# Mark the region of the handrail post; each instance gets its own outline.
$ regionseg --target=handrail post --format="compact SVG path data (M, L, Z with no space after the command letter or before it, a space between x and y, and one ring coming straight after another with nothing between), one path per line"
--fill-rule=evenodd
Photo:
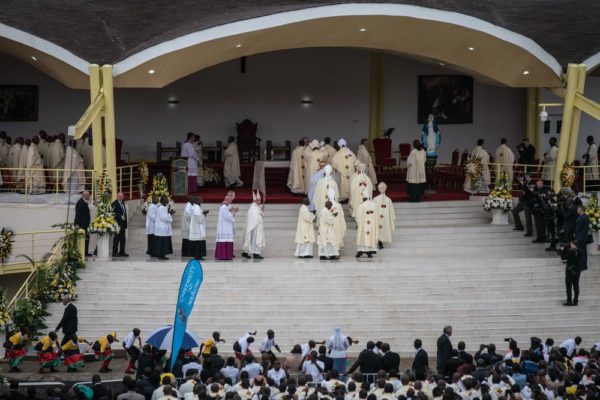
M133 190L133 165L130 165L130 175L129 196L129 200L133 199L132 198Z
M27 169L25 169L25 180L24 184L25 196L25 204L28 204L28 184L27 186L28 180L29 170Z
M32 233L31 242L31 246L32 254L31 252L32 258L34 265L36 261L35 256L35 233ZM33 269L35 269L35 264L33 267Z
M55 204L59 204L59 171L57 168L56 173L55 192Z
M586 170L587 166L583 166L583 194L586 195Z
M119 168L119 192L122 192L123 182L123 168Z

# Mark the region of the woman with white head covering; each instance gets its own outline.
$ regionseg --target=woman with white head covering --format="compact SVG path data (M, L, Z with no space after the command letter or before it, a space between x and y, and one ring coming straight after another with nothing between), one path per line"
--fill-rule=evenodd
M350 182L354 169L354 162L356 157L352 151L346 147L346 142L343 138L338 141L339 149L330 160L330 163L340 176L339 195L339 200L343 201L348 199L350 195Z
M346 361L347 355L346 351L350 347L350 343L347 337L342 334L340 326L336 326L334 330L334 334L326 341L326 346L330 354L330 356L333 360L333 369L337 371L341 375L345 374Z
M328 194L329 190L333 190L336 198L339 196L338 186L334 179L331 176L333 169L330 165L325 165L323 170L324 176L320 178L316 185L314 192L311 199L312 204L314 204L314 210L321 210L328 199Z

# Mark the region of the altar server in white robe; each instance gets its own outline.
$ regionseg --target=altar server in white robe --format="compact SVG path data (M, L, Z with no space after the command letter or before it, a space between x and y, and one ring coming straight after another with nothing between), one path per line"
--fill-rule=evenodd
M589 135L586 139L588 146L586 153L583 155L584 161L584 165L589 166L589 168L586 168L586 181L596 181L599 179L598 156L598 148L594 141L594 137Z
M339 251L344 247L344 240L347 227L346 224L344 212L342 205L337 201L338 195L332 188L328 192L328 200L332 203L331 212L336 215L334 219L334 228L335 236L337 243Z
M377 252L378 238L378 229L376 216L377 214L377 209L375 203L371 200L372 192L366 189L363 192L363 201L358 207L356 211L357 233L356 241L357 247L356 257L359 258L365 253L370 259Z
M367 147L368 145L368 139L362 139L360 144L357 150L356 156L359 161L366 165L366 173L371 180L373 184L376 184L377 178L372 159Z
M184 207L184 211L182 217L181 226L181 230L182 244L181 253L182 257L190 257L190 248L189 243L190 227L193 205L193 199L190 198Z
M28 149L27 164L27 169L33 170L29 172L29 180L27 183L28 194L41 194L45 193L46 182L43 167L42 159L37 146L39 138L35 136Z
M27 161L28 160L29 148L31 143L31 139L25 139L21 148L18 160L17 168L19 168L16 175L17 181L21 182L21 187L23 187L26 175ZM43 167L43 160L42 162L42 169Z
M331 211L332 203L328 200L319 213L319 225L317 242L318 246L318 253L321 260L332 260L339 259L339 249L337 244L338 242L335 235L334 223L336 215Z
M319 179L316 185L311 201L314 206L313 210L321 210L328 199L328 194L329 190L333 190L337 199L339 197L339 193L337 184L331 176L333 169L330 165L326 165L323 169L324 176Z
M420 198L424 191L424 187L426 182L426 171L425 169L426 153L420 141L416 139L413 143L413 149L411 151L407 160L407 193L410 197L410 202L419 202Z
M166 256L173 253L171 235L172 237L172 223L173 219L171 214L168 209L169 201L168 197L162 196L157 211L154 230L155 241L153 249L154 249L155 255L159 260L168 260Z
M228 144L227 148L224 153L225 154L224 169L225 186L229 188L239 187L243 186L243 182L240 178L241 174L238 150L237 144L235 143L235 139L232 135L228 139Z
M324 155L321 151L319 142L315 139L309 144L310 151L305 152L305 169L307 173L305 177L305 184L308 189L310 186L310 180L313 176L321 167L321 165L324 161Z
M357 162L356 171L352 178L351 183L350 197L349 204L350 211L353 218L356 216L356 211L358 207L361 203L365 189L372 193L373 189L372 183L369 177L365 174L366 165L358 161Z
M156 221L157 212L159 199L158 196L152 196L151 202L148 206L146 211L145 232L147 236L147 249L146 254L152 257L156 257L154 249L155 241L154 232Z
M182 145L181 150L181 157L187 157L187 164L188 186L188 193L193 193L197 192L198 180L197 182L198 174L198 164L197 153L195 147L195 134L192 132L188 132L186 142Z
M378 226L378 249L384 249L383 243L392 243L392 234L395 230L395 220L396 218L393 203L390 198L386 195L387 185L383 182L378 183L378 190L380 194L373 199L377 210L376 218Z
M330 161L330 163L340 177L339 194L339 200L342 201L349 199L350 193L350 181L354 171L354 164L356 157L352 151L346 147L346 142L343 138L338 141L339 150L334 155Z
M235 192L231 191L228 191L219 209L217 224L216 239L215 260L230 260L234 257L233 244L235 236L235 214L239 209L236 207L232 207L231 205L235 198Z
M71 138L65 152L65 162L63 168L64 170L62 184L64 192L70 193L81 193L85 188L85 176L83 170L85 169L83 159L80 154L76 151L75 144L76 146L75 140Z
M313 258L313 246L316 241L316 237L313 222L315 219L315 213L310 211L308 206L311 202L307 198L303 198L298 217L296 233L295 238L295 242L297 245L294 255L295 257L304 258Z
M250 206L247 214L244 238L242 248L242 257L246 258L263 259L261 255L262 251L266 246L263 222L263 208L261 205L261 199L260 192L253 192L253 202Z
M197 260L203 260L206 255L206 216L209 211L207 210L203 210L201 206L202 202L202 198L195 198L193 204L191 215L189 239L191 257Z
M484 140L482 139L478 139L477 144L471 151L470 156L481 159L481 168L482 166L481 174L477 181L473 182L467 175L462 189L472 194L479 193L488 193L491 180L489 166L490 157L487 151L483 148Z
M512 184L514 175L513 174L513 168L515 157L513 151L508 147L506 138L502 138L499 146L495 152L495 163L499 164L496 169L496 179L498 179L499 174L503 172L507 174L509 184Z
M305 175L304 154L306 147L304 143L304 139L301 139L297 147L293 151L291 155L290 168L287 182L287 186L292 193L301 194L306 193L305 180Z
M542 173L542 180L548 185L550 181L554 180L554 171L556 167L556 160L558 152L557 141L555 137L549 139L550 148L544 155L544 167Z

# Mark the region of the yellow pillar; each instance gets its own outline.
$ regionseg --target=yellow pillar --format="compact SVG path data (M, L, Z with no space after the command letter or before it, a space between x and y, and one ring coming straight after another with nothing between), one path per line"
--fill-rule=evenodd
M104 128L106 144L106 164L107 172L111 182L112 199L115 200L117 193L116 170L116 145L115 122L114 107L113 86L112 65L105 65L101 67L102 77L102 85L104 93L105 104L104 111Z
M92 127L93 156L94 174L97 177L103 168L102 141L103 134L102 133L102 126L100 118L96 118L92 123L91 129ZM94 64L89 66L90 74L90 101L93 102L100 91L101 81L100 69L98 65Z
M370 68L370 85L369 108L369 146L372 150L372 141L382 135L383 131L384 96L384 66L383 55L380 53L371 53Z
M567 162L572 163L576 158L576 154L579 131L579 128L581 116L581 110L578 108L574 108L571 126L569 145L567 157ZM578 93L583 94L585 89L586 69L585 65L578 65L576 68L577 72L576 91Z
M540 96L539 88L527 88L526 103L526 137L529 141L536 149L536 158L540 157L542 145L541 140L539 120L539 111L538 107Z
M563 111L563 115L558 153L556 161L556 165L554 173L554 180L553 187L556 192L560 189L561 183L561 174L564 164L567 160L573 116L574 104L579 72L576 64L569 64L567 71L567 82L564 101Z

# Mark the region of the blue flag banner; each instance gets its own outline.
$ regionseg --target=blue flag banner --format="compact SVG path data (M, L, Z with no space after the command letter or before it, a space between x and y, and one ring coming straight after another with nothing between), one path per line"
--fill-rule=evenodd
M180 285L176 310L173 328L173 338L171 352L171 363L170 367L172 372L173 368L184 339L187 325L188 318L193 308L196 297L203 280L203 271L200 263L196 260L190 260L183 273Z

